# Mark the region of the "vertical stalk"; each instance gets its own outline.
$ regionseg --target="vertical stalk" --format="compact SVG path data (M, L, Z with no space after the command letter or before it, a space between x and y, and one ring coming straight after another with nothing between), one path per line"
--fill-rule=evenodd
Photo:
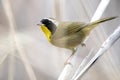
M16 31L15 30L16 25L12 11L10 0L2 0L3 7L7 18L8 18L9 25L10 27L10 38L11 36L10 40L11 44L10 50L11 48L10 56L11 54L10 59L9 75L8 80L14 80L14 61L15 49L18 50L20 56L22 60L28 75L30 79L31 80L37 80L34 72L31 65L26 56L24 51L22 49L21 44L20 46Z
M15 53L15 42L16 44L15 40L15 36L14 38L15 34L15 31L14 26L15 28L15 23L14 18L12 13L12 9L10 4L10 0L2 0L3 7L7 18L8 18L8 22L10 27L10 46L11 44L10 51L11 49L10 55L14 55ZM14 80L14 56L10 56L9 67L9 73L8 80ZM6 55L5 58L7 57ZM4 60L5 60L5 59L4 58Z

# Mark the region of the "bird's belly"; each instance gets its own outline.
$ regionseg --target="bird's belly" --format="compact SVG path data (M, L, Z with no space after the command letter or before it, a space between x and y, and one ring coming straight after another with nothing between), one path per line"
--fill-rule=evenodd
M78 34L74 34L69 36L70 35L57 39L53 39L51 42L52 44L58 47L67 48L73 48L79 45L83 42L86 37L85 35L81 33L76 33Z

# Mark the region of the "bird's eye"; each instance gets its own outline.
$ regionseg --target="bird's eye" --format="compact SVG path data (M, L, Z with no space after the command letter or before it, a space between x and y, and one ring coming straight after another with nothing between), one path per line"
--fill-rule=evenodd
M52 23L50 20L49 23Z

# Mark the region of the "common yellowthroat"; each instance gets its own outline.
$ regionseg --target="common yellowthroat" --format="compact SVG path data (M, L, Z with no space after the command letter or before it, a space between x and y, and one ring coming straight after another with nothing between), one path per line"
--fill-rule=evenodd
M64 22L59 22L54 19L50 18L45 18L41 20L39 25L42 30L46 36L49 42L55 46L63 48L66 48L72 50L72 54L70 56L67 60L73 55L74 55L74 54L76 50L74 49L79 45L81 44L82 46L84 39L85 41L85 38L89 35L91 31L101 23L117 18L115 17L108 17L110 18L105 18L98 20L94 22L89 23L79 22L72 22L68 21Z

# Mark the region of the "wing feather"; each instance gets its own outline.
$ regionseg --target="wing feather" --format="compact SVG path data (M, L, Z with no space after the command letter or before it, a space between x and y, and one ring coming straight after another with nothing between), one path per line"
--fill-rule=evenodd
M82 27L86 24L85 23L79 22L60 22L60 23L57 28L55 32L52 37L52 38L56 39L69 36L74 34L82 28L84 28Z

